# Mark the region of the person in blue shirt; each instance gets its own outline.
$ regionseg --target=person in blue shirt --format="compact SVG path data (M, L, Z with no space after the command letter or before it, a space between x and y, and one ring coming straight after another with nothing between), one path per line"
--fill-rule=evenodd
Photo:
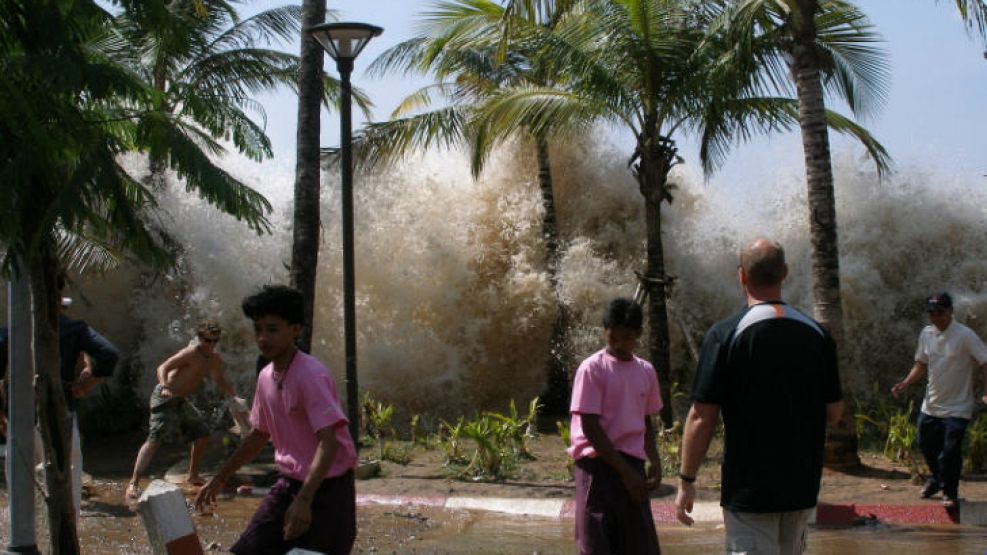
M65 284L65 276L59 276L58 283L61 309L58 316L60 363L60 371L67 407L72 418L72 446L71 455L73 502L77 516L81 503L82 457L77 415L78 399L83 397L106 378L111 376L119 359L119 353L116 347L107 339L96 331L83 320L73 319L65 315L64 311L71 303L71 299L60 296ZM6 394L8 335L7 330L0 331L0 352L3 356L0 362L0 379Z

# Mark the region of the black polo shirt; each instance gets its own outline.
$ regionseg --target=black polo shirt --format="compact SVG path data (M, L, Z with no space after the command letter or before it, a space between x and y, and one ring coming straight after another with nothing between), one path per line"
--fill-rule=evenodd
M781 301L751 306L714 325L706 334L693 386L692 401L720 405L725 428L725 447L722 471L721 505L727 509L743 512L780 512L806 509L816 506L820 484L825 436L826 404L842 399L838 372L835 344L830 336L817 322Z

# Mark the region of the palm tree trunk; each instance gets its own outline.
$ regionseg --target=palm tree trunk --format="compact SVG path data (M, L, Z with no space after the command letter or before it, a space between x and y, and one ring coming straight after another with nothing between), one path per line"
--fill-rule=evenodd
M812 40L797 44L793 51L794 70L799 104L799 114L807 178L807 193L809 213L815 319L827 328L839 347L843 344L844 336L840 278L835 194L825 113L825 106L819 66ZM857 452L857 440L850 407L851 403L846 403L844 418L839 426L829 430L826 448L826 464L835 467L852 467L860 464ZM841 356L844 390L848 397L853 392L846 385L855 382L848 377L849 366ZM812 6L803 6L803 13L808 20L815 12ZM814 39L815 31L812 23L804 23Z
M319 162L320 104L323 89L322 78L324 54L322 47L305 33L304 29L323 23L326 15L326 0L304 0L302 4L302 17L301 58L299 68L296 174L294 193L293 237L290 276L292 285L301 292L305 301L305 328L298 345L305 353L310 351L313 326L316 275L320 242L320 166Z
M152 87L160 93L159 99L156 110L163 115L172 115L173 109L167 101L168 74L164 60L158 59L154 65L152 80ZM145 182L156 194L165 191L166 181L165 173L167 168L166 161L159 152L152 150L149 154L149 174ZM164 55L160 51L158 55Z
M645 203L647 266L645 276L647 290L647 315L649 323L649 335L647 340L649 357L656 370L661 389L662 401L661 419L665 427L671 427L675 418L670 395L672 383L671 378L670 342L667 303L667 276L665 272L663 243L662 239L661 204L665 198L668 173L671 168L674 153L647 147L655 143L653 139L644 139L639 147L641 158L637 171L637 178Z
M54 257L47 254L39 254L30 261L30 274L32 289L33 317L33 343L36 373L37 416L44 450L47 515L52 552L56 555L80 553L77 533L71 481L71 417L68 412L61 379L59 347L57 306L57 262Z
M558 290L558 274L561 255L549 154L549 146L545 137L536 137L538 169L538 178L544 211L542 229L546 251L546 266L553 293L556 298L558 309L551 340L551 353L549 362L546 388L541 397L546 413L552 415L563 415L568 413L570 396L569 370L571 366L572 351L569 336L570 313L567 306L563 303Z

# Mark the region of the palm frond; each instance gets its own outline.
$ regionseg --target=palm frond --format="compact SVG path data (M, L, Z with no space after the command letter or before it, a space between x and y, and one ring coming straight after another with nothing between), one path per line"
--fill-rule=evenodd
M300 5L288 5L280 7L269 9L243 20L227 29L216 37L208 46L206 50L212 52L221 51L227 49L238 49L251 48L258 44L267 43L292 42L296 40L301 29L301 19L302 13Z
M987 46L987 1L983 0L954 0L958 12L965 24L968 31L979 35L985 46ZM936 0L937 3L941 0Z
M204 98L197 95L185 99L177 115L189 118L208 132L211 138L221 138L232 143L238 151L250 158L259 161L273 155L270 141L261 126L257 124L237 106L229 103L216 103L209 97ZM247 99L242 104L263 110L262 106Z
M115 251L113 246L95 239L60 228L56 228L55 239L58 258L67 269L82 274L92 271L99 273L104 273L119 267L122 259Z
M886 148L864 128L852 120L832 110L826 110L826 120L829 128L842 134L853 137L866 149L868 156L874 163L879 178L885 176L891 169L891 158Z
M448 100L453 98L458 90L457 84L444 83L437 83L423 87L404 98L394 110L391 115L392 120L433 104L433 95L437 94L444 97Z
M550 88L530 86L523 86L501 91L488 99L477 108L477 120L492 136L504 138L519 131L526 130L533 134L548 137L559 137L573 134L586 129L596 120L605 115L612 115L606 107L574 93Z
M824 8L816 18L819 43L820 48L828 53L833 64L832 78L825 81L838 98L845 99L855 115L866 117L885 104L890 80L889 58L886 51L876 46L884 41L862 11L851 5L840 2L823 4Z
M367 124L354 139L354 146L358 163L363 167L372 167L392 163L414 150L424 150L434 146L447 147L461 143L471 124L472 110L462 106L451 106L445 108L387 122Z
M271 206L264 196L215 165L203 149L213 152L221 150L208 136L185 124L179 119L158 113L149 114L141 121L140 131L145 143L151 145L152 156L156 151L161 159L167 160L169 167L174 170L189 192L196 192L202 198L222 211L244 222L257 233L270 232L270 224L266 216L271 210Z
M373 77L381 77L390 73L399 72L405 75L421 72L427 72L428 64L424 62L429 46L429 39L425 37L416 37L402 42L388 49L382 53L368 66L367 74Z
M707 103L704 107L704 113L693 118L700 140L700 159L705 175L712 175L724 162L730 149L735 145L750 141L754 135L766 134L794 129L798 126L797 102L789 98L765 97L736 99L730 98Z
M175 92L179 95L190 89L202 89L210 91L217 96L223 95L232 98L237 99L280 86L293 87L296 77L297 57L279 51L254 48L247 48L220 52L197 61L195 65L188 68L182 82L176 84Z

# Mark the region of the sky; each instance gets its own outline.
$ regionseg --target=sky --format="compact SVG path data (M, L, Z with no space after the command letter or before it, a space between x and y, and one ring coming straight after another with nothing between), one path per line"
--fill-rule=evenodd
M918 168L981 178L987 183L987 142L987 63L982 42L966 32L951 0L857 0L884 38L892 73L888 103L864 124L888 149L897 169ZM399 76L373 78L364 73L368 65L383 51L415 35L416 14L428 8L432 0L328 0L329 9L338 11L341 20L369 23L385 28L383 34L370 42L355 64L352 83L366 92L375 105L374 120L386 120L403 97L429 82L427 78ZM755 138L751 143L734 149L725 165L710 180L744 184L767 178L777 168L803 164L799 133L795 132ZM267 129L275 150L275 162L291 168L294 164L297 101L289 91L263 95L260 99L268 115ZM322 112L321 138L323 146L339 145L339 114ZM694 144L686 140L681 149L688 164L698 168L698 154ZM265 0L246 1L244 15L282 3ZM631 150L631 138L615 129L607 140ZM844 139L833 138L833 152L858 151ZM334 62L326 55L325 71L338 77ZM364 118L354 112L354 129L358 129ZM284 46L285 50L297 52L298 44ZM845 108L837 105L828 107L847 113Z

